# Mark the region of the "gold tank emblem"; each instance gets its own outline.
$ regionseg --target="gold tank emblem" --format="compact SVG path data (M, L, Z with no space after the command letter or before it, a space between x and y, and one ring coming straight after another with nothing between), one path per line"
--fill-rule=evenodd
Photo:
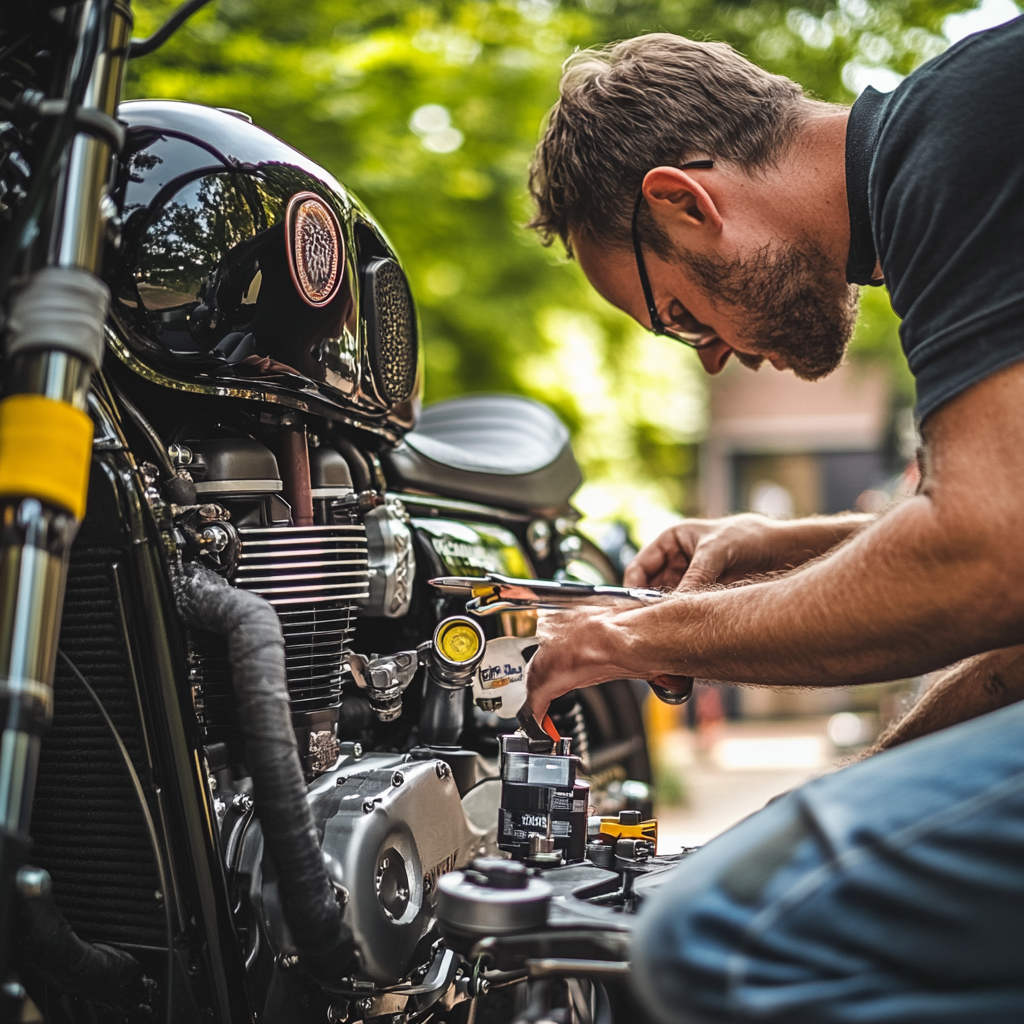
M335 297L341 284L344 246L338 221L334 213L324 200L312 193L304 192L293 196L289 203L286 216L290 271L296 288L306 303L315 307L325 306Z

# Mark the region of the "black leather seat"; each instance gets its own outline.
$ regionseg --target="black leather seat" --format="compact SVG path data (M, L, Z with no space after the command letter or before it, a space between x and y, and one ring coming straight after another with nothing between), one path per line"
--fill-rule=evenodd
M457 398L424 409L416 429L407 435L403 443L383 458L390 486L538 513L562 510L583 479L572 450L568 430L550 409L535 401L512 395L486 395Z

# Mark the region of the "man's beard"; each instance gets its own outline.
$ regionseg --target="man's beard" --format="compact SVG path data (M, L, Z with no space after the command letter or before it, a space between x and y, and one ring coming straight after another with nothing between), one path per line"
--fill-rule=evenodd
M766 245L751 256L737 256L733 261L685 251L678 255L694 274L700 287L714 303L727 305L739 313L740 336L761 351L782 358L798 377L813 382L838 368L853 332L857 315L858 289L854 284L837 287L827 255L812 243L805 243L782 248ZM757 370L766 356L735 352L741 364Z

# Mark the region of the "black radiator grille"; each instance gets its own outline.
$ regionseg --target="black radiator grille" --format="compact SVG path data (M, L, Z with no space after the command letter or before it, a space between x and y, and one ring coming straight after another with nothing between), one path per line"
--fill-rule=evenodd
M55 705L52 726L43 741L32 821L33 863L48 869L53 879L55 901L83 939L165 946L164 911L156 896L158 880L144 820L122 758L95 704L60 658L55 676ZM59 645L93 686L118 730L142 779L147 777L137 703L113 581L113 565L122 555L116 547L73 548Z

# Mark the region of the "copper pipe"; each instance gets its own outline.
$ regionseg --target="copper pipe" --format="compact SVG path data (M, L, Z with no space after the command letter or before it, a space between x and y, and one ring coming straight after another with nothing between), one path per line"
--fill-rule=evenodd
M293 525L301 527L313 526L313 514L310 467L305 425L284 426L280 438L278 448L278 460L283 486L283 497L291 505Z

